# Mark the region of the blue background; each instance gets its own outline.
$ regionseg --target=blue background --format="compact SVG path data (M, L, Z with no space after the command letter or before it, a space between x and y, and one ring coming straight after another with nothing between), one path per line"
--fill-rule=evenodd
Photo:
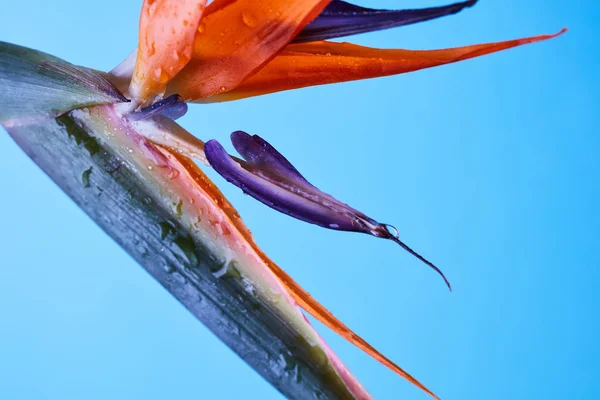
M481 0L479 5L443 20L352 38L357 43L381 47L438 48L555 32L567 25L571 30L560 38L461 63L399 76L295 91L228 104L192 106L182 124L203 139L217 138L225 143L231 130L242 129L265 136L318 186L377 219L395 224L406 242L441 266L455 287L450 294L438 276L394 244L363 235L323 230L285 217L256 202L210 172L236 206L266 252L343 321L445 399L598 399L600 222L599 55L600 5L597 1ZM213 336L83 214L8 138L0 131L0 251L0 397L4 399L277 399L281 396ZM140 1L11 1L2 2L0 40L40 49L76 63L109 70L135 48ZM377 399L427 399L425 395L320 325L318 329ZM364 1L360 4L385 7L440 5L443 1Z

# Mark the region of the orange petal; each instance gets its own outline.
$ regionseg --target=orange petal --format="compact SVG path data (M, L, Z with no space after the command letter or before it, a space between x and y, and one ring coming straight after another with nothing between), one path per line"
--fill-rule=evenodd
M289 291L298 305L315 318L342 337L362 350L379 362L405 379L427 393L434 398L440 400L436 395L421 383L408 373L386 357L354 332L338 319L322 305L317 301L286 273L262 254L261 254L271 269Z
M210 98L197 100L197 102L212 102L227 101L298 88L370 78L399 74L464 60L526 44L553 38L565 32L565 28L558 33L553 35L543 35L514 40L438 50L375 49L347 43L337 43L324 41L290 45L258 72L249 78L234 90L216 95Z
M169 85L168 93L177 93L187 100L203 98L216 93L232 89L270 60L282 49L312 20L326 7L330 0L216 0L208 6L204 17L199 26L194 45L194 53L191 61L173 80Z
M194 39L198 26L206 5L206 0L144 0L140 21L138 51L135 68L130 87L130 94L137 103L142 103L152 96L164 90L165 84L186 65L192 56Z

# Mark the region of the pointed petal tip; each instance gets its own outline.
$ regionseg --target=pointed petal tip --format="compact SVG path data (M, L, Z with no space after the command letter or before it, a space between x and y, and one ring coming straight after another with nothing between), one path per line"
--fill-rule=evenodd
M367 8L343 1L332 1L324 11L314 20L294 39L295 43L308 42L331 39L363 33L367 33L414 24L456 14L465 9L473 6L478 0L470 0L452 3L447 5L416 9L404 9L396 10Z
M395 237L389 238L394 241L411 254L416 257L427 265L439 274L442 278L450 291L452 291L452 287L450 283L443 272L439 268L419 254L412 249L399 239Z
M521 39L520 40L524 43L530 43L552 39L553 39L562 35L568 31L568 27L563 27L561 30L555 33L551 34L547 34L529 37Z
M374 235L374 236L389 239L393 241L399 245L408 252L420 260L438 273L443 279L449 290L452 291L452 287L450 283L443 272L436 266L428 260L415 251L399 239L399 234L398 230L394 226L387 224L380 224Z

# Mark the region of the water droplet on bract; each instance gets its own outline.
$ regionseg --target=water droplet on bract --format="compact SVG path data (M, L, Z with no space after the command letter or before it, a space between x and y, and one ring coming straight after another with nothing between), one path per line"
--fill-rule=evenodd
M155 42L151 42L148 49L148 56L152 56L156 53Z
M399 238L399 231L393 226L388 224L384 224L384 226L388 233L397 239Z
M172 180L173 179L177 178L179 175L180 174L178 170L171 168L170 167L168 174L168 178Z
M162 68L159 67L154 70L154 78L160 82L163 83L167 83L170 78L169 74Z

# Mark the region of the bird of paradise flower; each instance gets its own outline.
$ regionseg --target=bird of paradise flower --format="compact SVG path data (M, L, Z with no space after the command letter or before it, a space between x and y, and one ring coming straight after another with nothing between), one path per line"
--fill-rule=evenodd
M258 248L235 210L192 160L213 168L224 178L269 207L298 219L330 229L365 233L393 241L439 273L450 289L450 283L437 267L404 243L393 226L381 223L316 188L281 154L261 137L240 131L232 133L231 140L242 159L229 155L218 141L210 140L205 143L173 122L187 112L187 103L223 102L305 87L399 74L455 62L551 38L563 33L439 50L378 49L326 40L421 22L456 13L475 4L476 0L465 1L445 6L408 10L379 10L361 7L340 0L216 0L208 4L207 0L145 0L141 13L138 50L108 74L74 66L42 53L26 56L26 49L2 43L0 63L0 86L12 103L0 102L0 121L10 133L38 122L68 114L80 128L98 133L99 139L152 187L158 201L173 207L177 217L190 225L206 246L224 259L222 268L214 273L217 278L234 268L261 291L257 296L265 296L266 288L280 293L284 300L277 305L304 336L321 348L353 398L371 398L366 391L316 333L299 310L298 306L393 371L436 398L431 391L357 335L314 299Z

